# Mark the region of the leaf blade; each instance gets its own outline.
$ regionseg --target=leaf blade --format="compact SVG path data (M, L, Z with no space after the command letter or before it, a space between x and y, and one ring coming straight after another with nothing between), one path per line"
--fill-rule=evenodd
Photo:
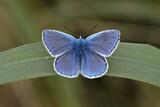
M108 57L110 67L108 72L107 75L112 76L121 77L135 80L140 81L151 84L156 86L160 86L160 79L158 78L160 75L160 50L152 46L144 44L126 43L120 43L120 45L114 55L109 58ZM0 84L4 84L20 80L28 79L46 76L56 75L56 74L53 70L53 62L54 58L50 57L46 50L41 42L37 42L39 43L35 43L22 46L3 52L0 53Z

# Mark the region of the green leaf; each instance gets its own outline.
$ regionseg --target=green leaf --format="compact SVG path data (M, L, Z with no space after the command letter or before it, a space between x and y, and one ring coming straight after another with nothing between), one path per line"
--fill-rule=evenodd
M108 59L110 67L109 66L109 71L106 75L120 77L136 80L151 84L156 86L160 86L160 51L159 49L152 46L146 44L124 43L120 43L120 44L116 52L109 58ZM51 57L47 52L41 42L37 43L29 44L22 46L0 53L0 84L4 84L16 81L34 78L39 77L49 76L53 75L57 75L54 71L53 66L53 62L54 58Z

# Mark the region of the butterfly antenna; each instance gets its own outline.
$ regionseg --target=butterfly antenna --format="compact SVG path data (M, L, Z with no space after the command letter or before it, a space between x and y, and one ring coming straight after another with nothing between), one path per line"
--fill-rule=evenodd
M91 31L97 27L98 25L97 24L93 26L82 36L84 36L88 35Z
M64 25L63 27L70 32L74 34L76 34L76 33L66 26Z

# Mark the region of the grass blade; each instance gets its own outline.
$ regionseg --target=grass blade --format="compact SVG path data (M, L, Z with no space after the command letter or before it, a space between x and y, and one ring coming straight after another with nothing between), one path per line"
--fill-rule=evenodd
M160 87L160 78L159 80L160 74L160 50L152 46L146 44L126 43L120 43L120 44L117 50L114 55L109 58L108 57L110 67L109 69L109 73L106 75L120 77L136 80L151 84ZM53 58L49 56L41 42L30 44L29 44L22 46L3 52L0 53L0 84L4 84L20 80L28 79L53 75L57 75L56 74L53 70Z

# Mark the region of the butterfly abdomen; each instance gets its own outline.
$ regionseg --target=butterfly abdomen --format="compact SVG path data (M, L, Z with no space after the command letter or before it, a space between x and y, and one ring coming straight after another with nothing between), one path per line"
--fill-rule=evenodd
M87 44L85 39L80 39L82 38L78 39L75 41L74 49L76 52L76 56L78 57L80 62L81 62L82 54L83 56L84 52L87 48Z

